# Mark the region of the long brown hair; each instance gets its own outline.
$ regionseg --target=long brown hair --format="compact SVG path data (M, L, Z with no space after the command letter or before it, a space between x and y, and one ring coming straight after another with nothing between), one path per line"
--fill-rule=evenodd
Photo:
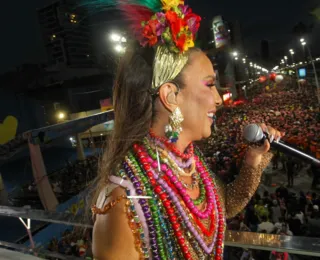
M147 134L155 117L156 113L154 106L154 99L151 93L151 89L153 73L153 65L155 53L153 48L139 47L133 49L129 49L121 60L118 69L114 86L113 95L113 103L115 116L113 132L107 143L106 149L100 161L98 177L97 182L98 186L96 190L96 194L93 198L94 202L101 190L108 182L108 177L116 172L119 166L134 143L139 143ZM182 72L173 81L179 84L180 89L184 87L182 76ZM188 52L201 51L195 48Z

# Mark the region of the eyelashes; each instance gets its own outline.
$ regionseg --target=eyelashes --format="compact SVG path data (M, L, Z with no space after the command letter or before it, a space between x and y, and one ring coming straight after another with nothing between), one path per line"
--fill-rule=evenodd
M210 88L214 87L216 84L214 83L207 83L206 86Z
M203 81L203 85L207 87L211 88L216 86L216 82L214 81Z

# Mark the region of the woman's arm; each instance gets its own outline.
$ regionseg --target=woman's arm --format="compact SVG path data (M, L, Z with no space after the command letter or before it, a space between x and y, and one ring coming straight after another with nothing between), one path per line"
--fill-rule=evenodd
M135 247L134 242L134 237L132 231L129 226L129 222L126 211L126 199L122 199L117 203L105 214L96 214L95 221L93 231L93 248L92 248L95 259L100 260L119 260L128 259L137 260L140 258L138 252ZM122 196L125 195L125 191L119 187L114 190L111 195L109 200L104 203L105 204Z
M246 154L244 162L239 175L237 179L232 183L227 185L225 189L225 202L226 214L227 218L233 217L235 215L245 207L252 197L256 191L260 182L263 171L269 163L272 158L272 154L268 152L270 148L270 143L267 139L262 146L254 147L250 147ZM284 134L271 127L264 124L261 124L260 126L264 132L269 133L270 140L278 140L285 135Z
M244 162L239 175L235 181L227 185L226 186L226 196L225 201L226 205L226 217L230 218L234 216L242 210L248 203L252 197L255 193L260 183L261 178L263 171L269 163L272 157L271 153L263 155L261 162L257 167L253 167Z

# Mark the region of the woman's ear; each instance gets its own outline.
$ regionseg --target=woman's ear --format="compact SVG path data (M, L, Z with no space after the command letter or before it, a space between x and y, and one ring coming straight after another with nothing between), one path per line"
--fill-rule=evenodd
M170 82L162 85L159 89L159 98L161 102L166 109L171 112L178 106L177 97L178 90L179 90L175 84Z

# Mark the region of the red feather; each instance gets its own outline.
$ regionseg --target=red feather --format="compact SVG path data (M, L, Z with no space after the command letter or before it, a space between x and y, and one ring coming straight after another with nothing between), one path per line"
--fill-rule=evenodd
M141 22L150 20L150 19L154 14L151 10L146 7L137 5L124 4L120 4L120 9L123 13L125 18L129 23L130 28L131 28L137 37L141 38L142 36L141 30L142 30Z

